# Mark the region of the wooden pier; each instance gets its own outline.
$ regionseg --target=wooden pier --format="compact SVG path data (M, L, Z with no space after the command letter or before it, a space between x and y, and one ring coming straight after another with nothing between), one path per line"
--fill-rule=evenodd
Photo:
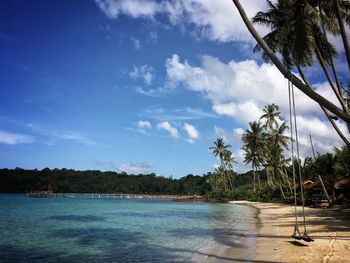
M36 191L28 193L27 192L27 197L37 197L35 198L44 197L52 197L55 195L51 192L53 191Z

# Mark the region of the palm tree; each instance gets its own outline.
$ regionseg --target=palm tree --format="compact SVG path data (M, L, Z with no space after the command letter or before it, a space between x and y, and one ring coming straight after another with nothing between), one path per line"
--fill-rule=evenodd
M270 130L278 126L277 119L278 118L280 113L278 110L279 110L279 106L273 103L274 104L270 104L264 107L263 112L265 113L260 117L260 121L261 119L265 119L265 122L264 127L270 129Z
M231 191L235 190L234 189L233 171L233 165L238 162L236 162L234 157L232 154L232 152L227 150L225 153L224 158L225 167L228 169L225 171L229 182L230 184Z
M221 167L220 171L222 172L224 180L224 185L226 191L227 189L226 179L225 173L226 175L226 168L224 159L227 154L228 150L231 146L232 145L226 145L224 142L223 138L219 138L214 142L214 146L209 148L209 150L212 150L213 154L220 159L221 165L219 168Z
M224 164L223 162L226 151L232 146L230 145L226 145L224 142L223 138L219 138L214 142L214 146L209 148L209 151L210 149L217 158L218 156L221 162L221 165L224 166Z
M287 160L284 155L284 148L287 149L288 147L288 141L289 137L284 135L285 131L288 127L285 122L279 126L274 129L269 130L267 137L267 152L264 164L268 175L268 185L273 186L275 182L279 185L282 195L285 199L285 195L283 190L283 186L288 183L288 177L285 171L285 167Z
M320 1L310 4L306 1L278 0L277 4L272 4L271 1L267 1L270 8L267 12L258 12L256 16L252 19L253 23L258 23L271 27L271 32L264 37L265 42L272 49L274 53L281 53L284 65L289 69L294 65L297 69L308 89L312 89L302 70L302 66L312 66L314 54L318 61L328 81L342 108L342 110L350 114L347 104L343 97L342 87L335 69L333 58L337 54L335 49L332 44L328 41L326 30L332 33L338 33L336 23L322 12ZM327 117L339 135L345 143L350 144L346 138L326 110L322 108ZM328 68L328 64L332 68L336 84L334 84ZM259 44L255 47L254 51L262 51ZM263 52L263 59L269 58ZM327 10L329 9L327 4L323 4ZM348 127L350 131L350 123Z
M256 189L256 172L264 161L266 146L266 135L263 131L263 127L261 126L260 122L255 121L249 123L249 128L242 136L243 147L241 148L245 151L244 160L245 163L251 163L253 171L253 180L254 192ZM260 188L260 179L259 175L257 177L259 186Z
M246 26L252 35L256 40L261 48L264 52L266 57L268 57L276 66L280 72L300 90L310 98L318 103L323 107L343 120L348 123L350 123L350 113L347 111L338 107L327 99L317 93L305 83L298 78L290 72L290 68L282 63L279 59L274 53L277 49L270 48L263 38L262 39L255 29L250 21L241 5L239 0L232 0L240 14ZM301 47L310 43L312 44L312 40L306 39L305 41L299 42L301 45L297 45L295 49L286 48L285 50L287 53L290 49L292 55L298 54L301 49ZM299 22L297 20L295 25L302 25L297 29L301 29L303 31L302 27L305 27L304 32L309 32L310 26L307 24L302 24L303 20L308 21L307 16L299 16ZM305 58L297 56L296 59L298 59L296 64L303 65L301 62L306 63L310 61L309 53L305 53L308 55ZM314 17L316 13L312 12L310 16ZM306 3L308 2L302 1L296 1L302 3ZM308 4L307 10L311 10ZM302 40L302 36L298 37L298 39ZM272 4L271 1L268 1L269 4ZM287 44L286 47L290 47ZM287 54L285 57L288 58Z

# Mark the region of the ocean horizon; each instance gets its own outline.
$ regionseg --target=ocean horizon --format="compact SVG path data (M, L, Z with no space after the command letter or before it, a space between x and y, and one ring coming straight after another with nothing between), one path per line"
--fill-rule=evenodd
M255 257L255 238L258 222L255 209L251 207L231 204L217 204L202 202L176 202L165 200L132 199L116 198L92 198L82 196L74 198L55 197L49 198L30 198L22 194L0 194L0 262L201 262L221 259L215 256L215 251L226 248L235 249L248 260Z

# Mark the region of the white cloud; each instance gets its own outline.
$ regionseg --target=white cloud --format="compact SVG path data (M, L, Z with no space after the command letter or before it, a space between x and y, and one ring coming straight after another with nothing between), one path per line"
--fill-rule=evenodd
M153 68L150 66L146 64L139 67L134 66L132 71L129 72L129 76L133 79L135 79L142 78L144 82L146 85L150 85L152 83L153 77Z
M23 143L33 143L34 141L34 139L30 136L22 134L12 133L7 132L3 131L0 130L0 143L12 145Z
M141 120L136 123L137 131L145 134L147 133L147 130L151 130L152 128L152 126L150 122L148 121L143 121ZM130 129L133 130L135 129Z
M172 109L165 109L161 107L152 107L145 110L144 111L141 115L146 117L161 121L165 121L169 120L174 121L186 121L198 119L211 118L216 118L218 117L214 114L209 112L207 112L199 108L193 108L189 107Z
M34 124L32 123L28 123L27 126L29 128L35 133L40 135L58 139L63 140L71 140L88 146L97 145L97 143L93 140L88 138L80 132L67 130L60 130L41 126L41 125Z
M255 43L255 42L246 28L232 1L192 0L174 0L162 1L140 0L95 0L100 9L111 19L117 19L121 14L135 18L146 18L151 20L155 20L156 16L159 15L168 17L170 24L183 27L186 25L194 26L196 33L211 40L224 42L233 41L241 41ZM250 0L243 3L245 9L249 18L254 16L257 12L266 8L266 2L261 0ZM257 27L260 32L266 32L266 28Z
M180 138L180 135L177 129L176 128L171 126L169 122L165 121L165 122L158 123L157 128L160 130L164 130L168 132L171 136L172 137L176 139Z
M151 123L148 121L141 121L141 120L137 122L137 127L141 129L151 129L152 127Z
M96 142L92 140L85 137L85 136L78 132L70 131L65 131L63 132L54 134L54 136L64 140L71 140L87 145L96 145Z
M245 123L254 121L260 118L261 115L263 114L262 109L258 108L257 104L252 101L246 101L242 103L236 103L230 102L232 103L217 104L213 105L213 109L217 114L222 115L226 115L234 118L237 122L245 124Z
M188 136L191 141L192 143L194 139L195 140L199 138L199 132L193 125L186 123L184 123L183 128L186 132Z
M266 63L258 64L253 60L246 60L237 62L233 60L228 63L223 63L217 58L209 56L203 56L200 66L192 66L185 60L181 62L179 56L175 54L166 60L166 68L169 81L172 88L183 86L193 91L200 93L212 103L212 108L217 114L231 116L238 122L242 124L246 124L258 117L265 105L275 103L279 105L283 114L282 117L286 118L288 110L288 96L287 81L277 69L274 65ZM319 106L305 95L297 89L295 89L296 105L298 114L322 114ZM336 99L326 82L314 85L315 91L336 103Z
M122 14L130 16L134 18L143 17L150 17L154 16L157 11L158 6L156 2L152 1L142 0L119 0L121 1L115 0L95 0L100 9L110 18L118 18L118 16Z
M153 164L148 162L135 162L137 163L122 164L119 166L119 170L122 171L123 171L129 174L134 174L136 175L141 174L145 174L149 173L149 168L150 170L153 166Z
M139 40L135 38L132 38L130 39L132 43L134 48L137 50L141 49L142 46L140 40Z
M241 146L241 138L244 131L242 128L235 128L231 131L227 131L224 129L220 127L214 126L214 131L216 138L223 138L225 142L226 143L231 145L236 148L240 148Z
M150 41L154 43L157 43L158 37L158 36L157 32L155 32L151 31L149 34Z

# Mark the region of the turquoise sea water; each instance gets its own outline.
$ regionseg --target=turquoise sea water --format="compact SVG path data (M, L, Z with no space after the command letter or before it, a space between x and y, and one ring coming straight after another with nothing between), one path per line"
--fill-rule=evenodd
M62 197L44 198L29 198L23 195L12 195L0 194L0 262L201 262L208 259L216 247L225 246L248 251L254 251L254 239L245 237L247 232L252 231L252 225L256 224L253 208L229 204L213 204L201 202L177 202L154 200L108 198L66 198ZM252 257L254 253L249 252L246 257Z

